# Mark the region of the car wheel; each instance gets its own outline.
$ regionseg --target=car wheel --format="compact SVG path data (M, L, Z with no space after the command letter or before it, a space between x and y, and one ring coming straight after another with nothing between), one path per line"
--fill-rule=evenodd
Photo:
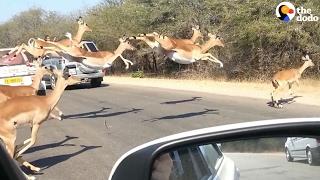
M314 159L314 157L312 151L308 148L306 152L307 156L307 161L309 165L315 165L316 163Z
M292 162L294 159L291 155L289 150L287 149L285 150L286 156L286 158L288 162Z
M56 85L56 79L55 75L51 75L50 78L50 85L52 90L55 89Z
M101 78L93 78L95 79L91 79L90 84L91 82L91 87L100 87L102 83L102 82Z

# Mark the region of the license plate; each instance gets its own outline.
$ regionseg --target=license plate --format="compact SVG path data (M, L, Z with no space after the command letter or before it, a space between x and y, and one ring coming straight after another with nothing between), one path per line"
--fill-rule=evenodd
M72 75L76 75L77 73L75 68L71 69L69 69L69 74Z
M13 78L6 78L4 81L5 84L11 84L22 83L23 82L23 78L19 77L15 77Z

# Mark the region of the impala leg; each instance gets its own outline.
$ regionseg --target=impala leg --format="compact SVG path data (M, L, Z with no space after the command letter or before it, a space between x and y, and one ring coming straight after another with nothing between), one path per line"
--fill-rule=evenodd
M30 138L26 140L22 143L23 144L17 145L15 147L15 155L16 153L17 152L24 148L27 144L31 142L31 138Z
M15 158L18 162L27 168L28 168L33 171L38 172L41 170L40 168L33 165L28 162L21 157L23 156L18 156L20 157Z
M271 94L271 99L274 107L279 108L283 108L283 105L279 102L280 98L280 92L282 88L280 85L279 87L274 90Z
M62 117L60 116L55 115L52 111L49 115L51 118L56 119L60 121L62 120Z
M21 46L17 46L14 48L5 55L1 57L4 58L11 54L15 51L19 49L20 47Z
M223 63L219 60L213 56L209 53L205 53L207 54L202 54L202 57L199 59L202 60L209 61L220 64L220 67L223 67Z
M292 83L288 82L288 87L289 87L288 91L290 96L294 94L294 92L292 90L292 86L294 82L290 82Z
M14 152L15 148L14 143L15 140L13 139L4 139L3 141L6 147L8 153L10 157L14 157Z
M57 107L54 108L54 109L57 113L58 111L59 116L62 116L63 114L63 112Z
M129 68L129 64L132 65L133 65L133 62L127 59L125 59L121 54L120 57L122 59L126 66L126 70L127 69Z
M6 146L6 148L10 156L13 157L14 153L14 147L15 149L14 144L14 140L10 141L7 141L5 142ZM35 177L33 176L29 176L23 172L24 176L29 180L35 180ZM20 163L19 160L18 162Z
M22 50L27 48L24 47L27 46L23 43L17 50L16 54L17 56L20 52L21 53Z
M60 120L61 121L62 120L63 112L57 107L55 107L51 112L49 116L54 119ZM57 111L58 115L54 114L55 111L56 113Z
M22 155L22 153L23 153L27 150L32 146L34 145L36 141L37 135L40 125L38 124L34 124L32 128L31 137L31 139L29 143L19 151L17 152L16 157L18 157Z

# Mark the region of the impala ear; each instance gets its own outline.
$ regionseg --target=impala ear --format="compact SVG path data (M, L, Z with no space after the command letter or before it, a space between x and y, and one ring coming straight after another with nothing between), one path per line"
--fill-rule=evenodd
M155 32L151 33L156 36L159 36L159 33Z
M194 26L191 28L194 30L200 30L200 26L198 25Z
M216 34L208 33L208 36L213 39L216 39L217 38Z
M310 60L309 55L306 55L302 57L303 62L304 61L306 61Z
M305 56L307 60L311 60L309 57L308 53L306 56Z
M79 16L79 18L77 20L78 24L82 24L80 25L84 24L84 22L81 16Z

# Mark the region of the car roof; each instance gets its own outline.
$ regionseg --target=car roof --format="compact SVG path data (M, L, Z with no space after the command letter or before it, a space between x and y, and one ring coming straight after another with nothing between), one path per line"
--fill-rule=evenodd
M117 160L112 169L109 178L111 180L115 174L119 175L117 172L119 167L120 171L126 171L128 176L131 172L130 178L135 179L133 174L141 174L144 172L140 172L138 167L146 166L142 169L149 172L148 169L154 158L156 153L157 152L165 147L170 148L173 144L177 143L182 142L187 139L190 139L190 141L195 138L212 136L212 134L218 134L222 132L233 131L238 131L252 129L260 128L262 127L266 129L268 127L272 128L286 126L299 127L298 125L318 124L320 127L320 118L295 118L291 119L279 119L259 121L241 123L218 126L189 131L168 136L158 139L149 142L136 147L132 149L123 155ZM134 169L131 163L136 164ZM142 175L137 179L142 178ZM133 169L135 170L130 170L130 168ZM146 174L143 176L147 176Z

